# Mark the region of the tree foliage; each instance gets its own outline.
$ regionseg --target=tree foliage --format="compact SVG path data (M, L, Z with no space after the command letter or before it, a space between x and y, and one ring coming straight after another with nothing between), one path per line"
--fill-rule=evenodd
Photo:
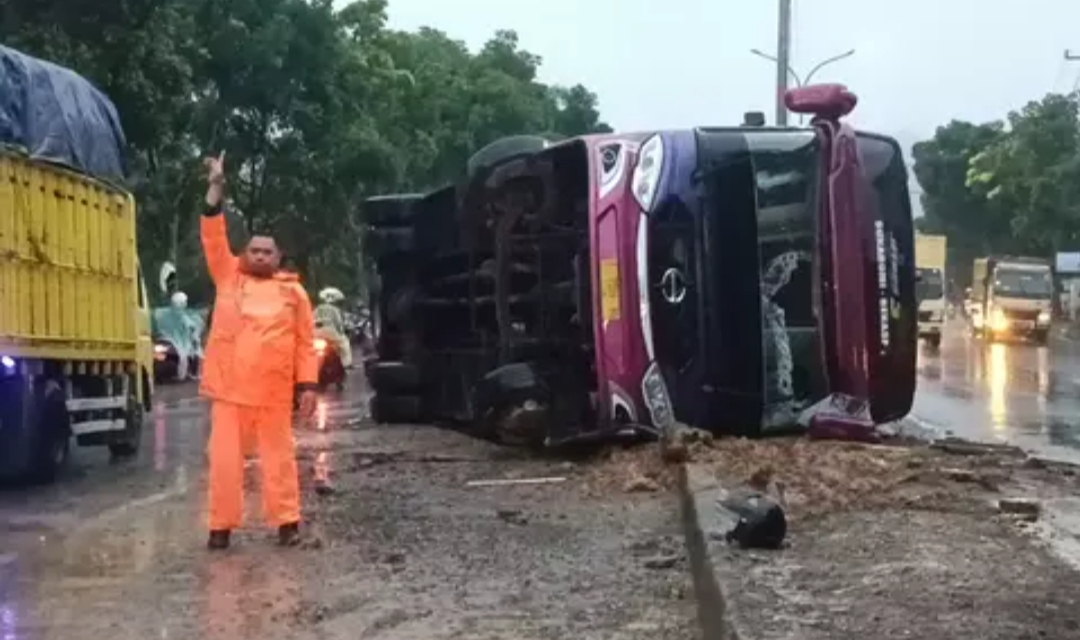
M611 130L601 121L595 94L583 86L553 87L536 80L541 58L523 49L514 31L498 31L477 53L438 30L396 31L386 27L386 0L360 0L336 10L330 0L127 0L121 3L80 0L0 0L0 42L75 69L89 78L116 102L128 137L132 186L138 198L140 251L145 265L155 266L167 259L178 262L182 286L198 295L206 290L195 225L201 199L200 156L225 149L231 173L230 194L248 229L269 227L278 231L290 256L312 286L331 283L348 288L355 285L359 241L354 213L359 199L379 192L429 188L457 177L470 154L499 137L524 133L564 136Z
M1080 249L1080 96L1052 94L1010 113L1004 121L978 125L957 120L939 128L932 139L914 145L915 174L923 190L923 205L926 215L919 223L920 231L947 234L958 263L970 262L973 257L995 252L1049 257L1052 252Z

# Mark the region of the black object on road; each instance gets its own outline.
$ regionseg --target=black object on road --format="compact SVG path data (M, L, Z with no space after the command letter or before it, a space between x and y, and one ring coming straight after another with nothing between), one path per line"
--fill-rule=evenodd
M735 514L738 519L736 525L724 535L727 543L736 543L743 548L778 549L783 545L787 529L785 512L780 504L769 496L759 492L748 492L719 500L721 507Z

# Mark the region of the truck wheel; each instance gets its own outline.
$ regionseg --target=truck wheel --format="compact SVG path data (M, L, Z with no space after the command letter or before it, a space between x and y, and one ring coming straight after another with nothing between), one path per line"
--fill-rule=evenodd
M1040 346L1046 346L1049 341L1049 331L1038 331L1035 335L1035 339L1036 343Z
M37 420L34 427L33 462L28 474L31 481L39 483L49 483L54 482L69 460L71 445L70 419L67 409L64 391L55 381L47 381L40 392L36 401Z
M119 458L131 457L137 455L141 444L144 418L143 410L136 399L133 397L129 399L125 420L126 424L123 432L115 434L107 445L112 456Z
M372 418L377 424L408 424L422 422L422 399L418 396L399 396L376 394L370 399L370 410Z
M941 334L935 334L927 337L926 340L927 344L931 349L936 350L940 349L941 338Z
M368 373L370 384L373 390L379 393L391 394L414 390L421 385L420 372L417 366L400 362L375 362Z

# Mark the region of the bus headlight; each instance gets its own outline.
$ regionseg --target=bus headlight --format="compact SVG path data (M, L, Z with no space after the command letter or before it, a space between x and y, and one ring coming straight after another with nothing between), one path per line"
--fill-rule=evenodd
M633 195L644 212L650 212L654 204L662 172L665 154L662 138L658 135L653 135L639 149L636 165L632 175L631 186Z
M649 412L653 425L661 429L669 429L675 424L675 417L669 394L657 363L653 361L643 377L641 385L643 398Z

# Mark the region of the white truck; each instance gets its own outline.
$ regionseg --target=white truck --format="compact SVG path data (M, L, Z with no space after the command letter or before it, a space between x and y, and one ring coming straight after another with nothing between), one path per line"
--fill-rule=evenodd
M915 257L917 273L916 294L918 305L918 315L919 335L931 347L937 349L940 345L946 316L947 302L945 287L946 237L942 235L915 234Z
M973 266L972 302L973 306L971 321L974 333L990 341L1000 338L1029 338L1042 345L1046 344L1050 333L1053 302L1055 294L1051 265L1047 260L1022 257L986 257L976 259Z

